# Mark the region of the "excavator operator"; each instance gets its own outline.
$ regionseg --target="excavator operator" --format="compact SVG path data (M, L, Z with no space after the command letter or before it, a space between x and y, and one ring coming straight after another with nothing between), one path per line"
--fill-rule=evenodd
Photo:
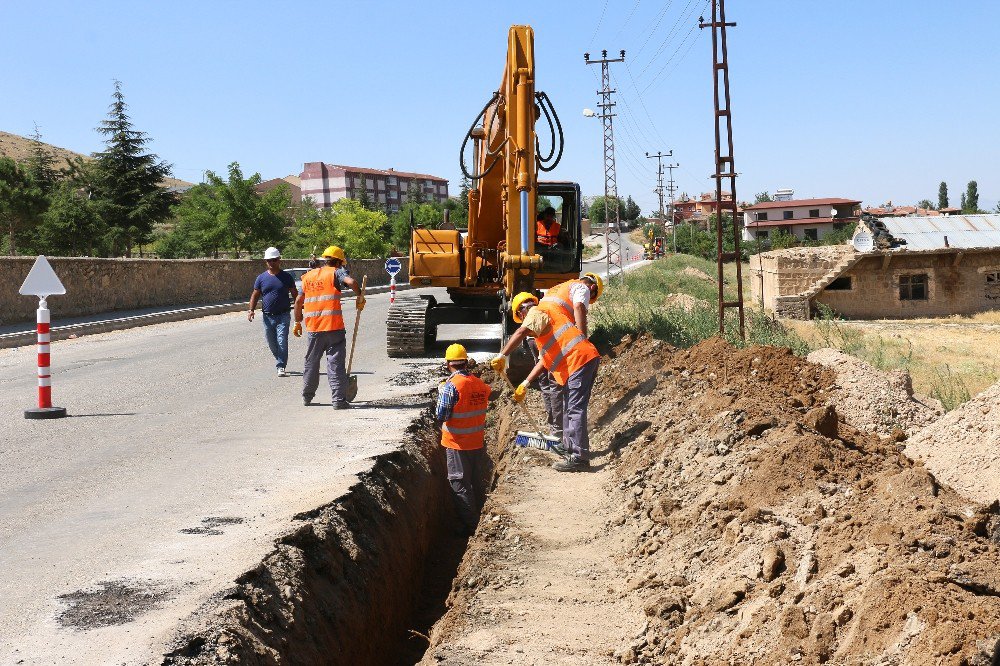
M544 252L545 250L553 248L559 244L561 225L556 219L555 209L550 206L539 213L536 219L536 242L539 246L539 250Z

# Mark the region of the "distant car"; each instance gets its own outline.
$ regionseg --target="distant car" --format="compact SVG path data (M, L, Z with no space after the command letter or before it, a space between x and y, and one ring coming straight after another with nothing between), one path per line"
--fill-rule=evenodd
M288 273L294 278L297 291L302 292L302 284L301 279L305 273L309 272L310 268L287 268L283 270Z

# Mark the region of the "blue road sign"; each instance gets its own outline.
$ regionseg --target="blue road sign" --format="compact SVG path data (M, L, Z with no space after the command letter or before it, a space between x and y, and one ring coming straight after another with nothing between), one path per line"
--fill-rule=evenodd
M388 274L393 277L400 272L402 267L401 263L398 258L389 258L385 263L385 269Z

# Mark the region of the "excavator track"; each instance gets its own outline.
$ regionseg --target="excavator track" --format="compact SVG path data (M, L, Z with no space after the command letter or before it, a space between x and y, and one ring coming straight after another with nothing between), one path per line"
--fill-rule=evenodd
M434 341L437 327L428 325L428 313L433 305L430 300L413 295L398 296L389 310L387 321L387 353L389 357L410 357L426 355L428 344Z

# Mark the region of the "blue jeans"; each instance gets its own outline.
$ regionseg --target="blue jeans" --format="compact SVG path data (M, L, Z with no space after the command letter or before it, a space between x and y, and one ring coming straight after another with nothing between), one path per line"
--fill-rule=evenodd
M278 314L262 313L266 341L276 361L276 367L283 368L287 365L288 353L288 338L290 323L290 312Z

